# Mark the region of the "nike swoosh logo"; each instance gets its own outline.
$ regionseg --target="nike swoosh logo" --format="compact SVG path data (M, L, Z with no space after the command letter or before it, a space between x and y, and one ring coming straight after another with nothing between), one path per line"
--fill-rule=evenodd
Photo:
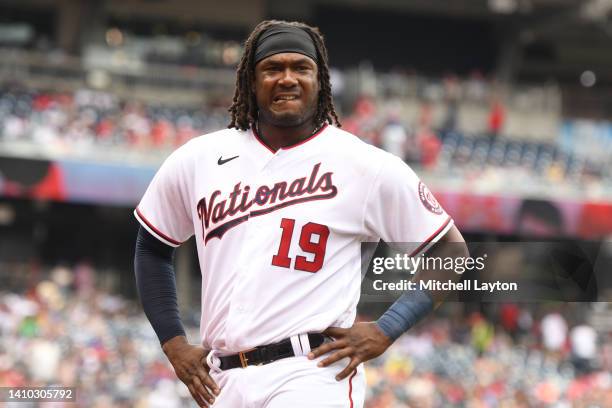
M221 155L218 160L218 165L222 165L226 163L239 157L239 155L236 155L236 156L225 159L223 159Z

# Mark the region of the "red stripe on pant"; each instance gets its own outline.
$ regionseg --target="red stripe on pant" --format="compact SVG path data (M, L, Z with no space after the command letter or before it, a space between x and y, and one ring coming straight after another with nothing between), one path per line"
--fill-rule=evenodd
M353 408L354 406L353 400L352 397L352 381L354 377L357 373L357 370L355 370L352 374L349 379L349 394L350 408Z

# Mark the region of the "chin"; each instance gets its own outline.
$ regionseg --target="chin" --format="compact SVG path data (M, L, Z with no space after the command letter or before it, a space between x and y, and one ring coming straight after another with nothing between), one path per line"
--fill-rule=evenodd
M269 118L269 122L275 126L280 127L293 127L301 125L306 122L307 118L300 114L294 113L279 113L275 114L271 114Z

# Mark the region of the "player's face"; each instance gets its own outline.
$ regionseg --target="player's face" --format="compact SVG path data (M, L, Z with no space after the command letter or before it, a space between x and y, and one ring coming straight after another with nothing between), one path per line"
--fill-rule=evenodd
M316 112L319 89L317 64L309 57L296 53L281 53L265 58L255 66L255 90L260 119L275 126L284 127L300 126L311 120Z

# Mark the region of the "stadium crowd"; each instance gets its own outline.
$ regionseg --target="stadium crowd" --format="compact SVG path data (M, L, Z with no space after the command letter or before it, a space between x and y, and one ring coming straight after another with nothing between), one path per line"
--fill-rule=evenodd
M437 125L432 119L432 105L426 101L420 104L414 117L406 118L397 106L388 106L371 97L362 96L350 106L343 118L343 127L367 141L401 157L414 166L464 180L473 179L483 183L497 185L500 178L509 177L519 186L535 182L571 184L590 191L609 190L612 185L612 171L606 158L592 160L590 155L578 155L554 143L519 140L498 136L504 121L505 110L500 101L494 100L481 134L469 134L458 129L451 104L446 108L449 117ZM122 100L111 94L83 89L73 93L14 90L6 88L0 91L0 142L8 149L25 143L36 146L43 151L53 151L70 157L71 153L90 152L94 159L104 147L104 152L137 152L148 158L152 152L165 154L196 136L226 127L228 101L216 100L199 107L176 107Z
M460 319L434 316L402 337L382 356L366 365L368 386L366 408L423 407L603 407L612 400L612 337L603 337L582 320L570 321L569 314L552 310L545 312L510 304L500 307L492 317L473 312ZM46 277L34 281L26 291L0 291L0 386L30 386L59 385L76 387L78 406L99 408L126 407L150 408L195 406L187 390L175 377L148 322L134 301L97 288L94 282L95 271L82 263L74 268L54 267ZM195 315L188 325L188 336L194 343L198 338Z
M124 149L144 150L151 149L171 149L179 146L195 136L221 128L226 126L225 109L220 109L211 104L204 109L167 107L151 104L146 106L141 103L120 101L116 96L106 93L84 90L71 93L18 91L0 93L0 138L10 142L27 142L36 143L44 149L58 148L64 150L68 153L87 146L108 146Z

